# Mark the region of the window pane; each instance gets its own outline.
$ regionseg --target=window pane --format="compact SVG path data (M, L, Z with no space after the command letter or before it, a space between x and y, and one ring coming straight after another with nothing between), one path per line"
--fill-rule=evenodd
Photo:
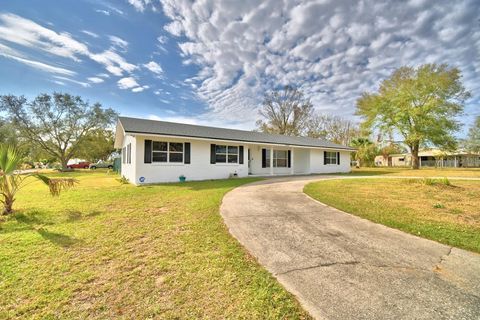
M228 163L237 163L238 161L238 155L230 155L229 153L228 158Z
M216 145L216 153L226 153L226 146L224 145Z
M238 147L236 146L228 146L228 153L231 154L238 154Z
M167 151L167 142L165 142L153 141L153 145L152 147L153 151Z
M167 162L167 153L165 152L153 152L152 157L152 161L155 162Z
M286 159L287 157L287 151L285 150L274 150L274 158L279 158Z
M216 162L219 163L226 163L226 155L224 154L216 154Z
M170 153L169 156L169 161L172 162L183 162L183 153Z
M277 167L287 167L287 160L285 159L277 159L276 163L277 165Z
M184 152L183 151L183 143L170 143L169 146L170 151Z

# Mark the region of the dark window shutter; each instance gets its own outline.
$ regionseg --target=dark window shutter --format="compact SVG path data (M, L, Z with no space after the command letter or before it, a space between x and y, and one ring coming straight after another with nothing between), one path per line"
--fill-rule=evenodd
M291 150L288 150L288 168L291 168Z
M327 163L327 153L328 152L324 151L324 165L328 164Z
M215 149L216 151L216 146L215 144L211 144L211 153L210 158L211 156L210 162L211 164L215 164L216 162L216 154Z
M239 164L243 164L244 162L244 148L243 146L239 146Z
M262 149L262 168L266 168L266 149Z
M152 140L145 140L144 149L144 163L151 163L152 161Z
M340 165L340 152L337 152L337 164Z
M184 147L184 163L186 164L190 164L191 162L190 157L191 159L190 153L191 155L191 143L185 142Z

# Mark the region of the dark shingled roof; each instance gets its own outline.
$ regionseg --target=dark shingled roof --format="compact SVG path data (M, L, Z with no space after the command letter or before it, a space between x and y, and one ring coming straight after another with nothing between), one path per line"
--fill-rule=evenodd
M229 140L245 142L288 145L295 146L315 147L350 150L355 150L352 148L330 142L325 140L306 137L297 137L274 134L269 134L251 131L221 128L169 122L125 117L120 117L118 119L126 133L133 133L154 134L170 136L175 136L203 138L218 140Z

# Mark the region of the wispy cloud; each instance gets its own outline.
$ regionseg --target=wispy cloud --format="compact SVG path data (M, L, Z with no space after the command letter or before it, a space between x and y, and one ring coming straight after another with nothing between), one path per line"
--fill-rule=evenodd
M96 53L91 52L87 45L75 39L68 33L63 32L59 33L48 28L42 26L32 21L13 14L4 13L0 15L0 40L9 42L32 49L42 51L79 62L85 57L103 65L107 71L116 76L122 76L125 72L130 73L138 67L126 61L126 59L113 50L109 49L102 52ZM112 36L110 39L115 45L124 47L129 44L121 38Z
M163 70L159 64L153 61L151 61L146 64L142 65L146 68L152 72L158 75L162 74L163 72Z
M64 81L74 83L86 88L86 87L90 87L90 84L86 82L84 82L69 78L61 76L54 76L54 78L55 78L64 82Z
M123 50L126 50L128 47L129 43L123 39L119 37L111 35L110 34L109 38L113 46L117 47Z
M107 16L110 16L110 11L101 9L96 9L95 12L103 14Z
M81 32L94 38L99 38L99 35L93 32L86 30L82 30Z
M92 83L98 84L103 82L106 81L102 78L98 77L90 77L86 79Z
M21 54L17 51L7 46L0 43L0 56L10 59L14 60L23 64L42 71L50 73L59 74L70 76L77 74L74 71L59 67L55 66L42 62L26 58Z

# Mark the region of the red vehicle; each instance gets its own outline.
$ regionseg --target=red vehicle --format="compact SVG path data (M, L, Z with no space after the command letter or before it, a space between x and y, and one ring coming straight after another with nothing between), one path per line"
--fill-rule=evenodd
M67 168L70 169L88 169L90 165L90 163L85 161L86 162L80 162L73 164L71 164L67 165Z

